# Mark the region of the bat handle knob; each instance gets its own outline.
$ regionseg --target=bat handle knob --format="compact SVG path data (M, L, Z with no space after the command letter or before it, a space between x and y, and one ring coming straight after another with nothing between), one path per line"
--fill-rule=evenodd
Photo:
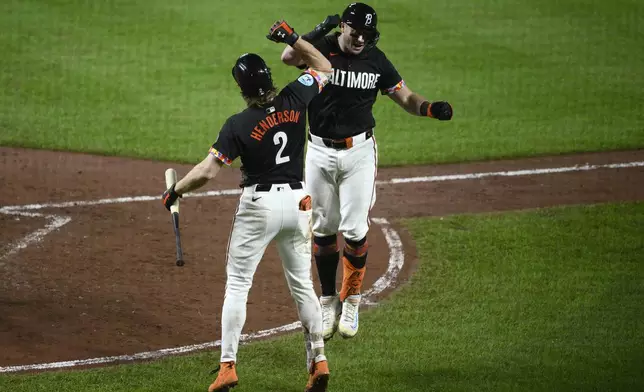
M178 259L176 262L176 265L179 266L184 266L185 263L184 262L182 259Z

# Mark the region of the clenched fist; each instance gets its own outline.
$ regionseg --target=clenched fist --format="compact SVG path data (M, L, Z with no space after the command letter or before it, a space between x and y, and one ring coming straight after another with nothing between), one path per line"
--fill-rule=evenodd
M453 115L453 111L451 106L448 102L444 101L436 101L429 104L429 109L430 117L435 118L439 120L450 120Z
M299 38L299 36L289 24L283 20L279 20L273 24L269 31L267 38L272 41L280 43L286 43L292 47Z
M178 198L183 197L175 191L175 189L176 183L175 183L163 193L162 198L162 202L164 205L166 209L170 210L170 208Z
M331 29L335 28L340 25L341 21L340 15L336 14L334 15L330 15L325 18L326 19L317 26L319 26L323 28L331 30Z
M329 32L340 25L341 21L340 15L336 14L327 16L324 21L315 26L313 30L303 35L302 34L302 38L309 42L313 42L325 36Z

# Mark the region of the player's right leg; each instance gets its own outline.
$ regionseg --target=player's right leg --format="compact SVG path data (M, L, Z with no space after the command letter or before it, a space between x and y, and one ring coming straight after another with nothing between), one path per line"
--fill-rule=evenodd
M320 302L322 311L324 330L323 334L325 340L330 339L337 330L341 308L336 286L336 277L339 260L339 251L337 243L337 233L340 222L340 206L336 178L338 170L337 161L338 154L336 150L319 146L309 143L306 158L306 181L308 194L312 196L312 226L314 238L314 254L318 275L321 285L321 291Z
M252 283L254 274L268 244L276 233L281 221L273 212L270 197L265 197L253 202L253 187L246 187L240 199L240 203L234 219L228 245L226 270L227 278L221 324L222 329L221 362L217 379L210 385L208 392L226 391L238 383L235 367L240 336L246 319L246 310L248 294Z
M311 200L305 191L295 191L291 193L293 197L291 209L286 204L283 211L284 219L281 232L276 236L277 248L283 264L284 273L292 296L295 302L298 314L304 331L307 362L307 369L309 373L309 378L305 391L320 392L326 391L329 375L328 365L324 350L324 343L322 333L323 325L320 305L315 293L311 276L311 220L312 216L311 203L302 203L301 201ZM288 197L289 193L285 193L283 197Z
M369 228L369 212L375 202L376 195L375 182L377 171L377 148L374 137L363 143L343 152L341 159L342 166L348 169L341 174L339 188L341 215L340 231L343 235L345 244L342 257L343 271L343 279L340 297L342 304L342 314L338 328L340 335L345 338L350 338L357 334L359 326L359 309L363 279L365 274L368 249L367 235Z

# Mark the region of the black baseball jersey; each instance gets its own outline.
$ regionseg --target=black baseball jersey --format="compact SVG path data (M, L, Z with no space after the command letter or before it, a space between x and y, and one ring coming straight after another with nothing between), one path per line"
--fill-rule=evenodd
M308 69L299 78L282 89L272 103L264 107L249 107L243 111L228 118L220 131L217 140L208 152L228 166L238 157L242 158L242 187L257 184L268 184L298 182L303 180L303 164L306 135L306 109L308 104L322 89L324 81L315 71Z
M340 48L338 42L339 33L323 37L313 45L331 62L333 69L333 78L321 94L313 99L308 109L309 119L309 126L312 134L322 137L337 139L344 138L356 135L375 127L375 120L371 111L379 91L383 94L390 94L404 87L404 81L395 68L382 51L376 47L356 55L345 54Z

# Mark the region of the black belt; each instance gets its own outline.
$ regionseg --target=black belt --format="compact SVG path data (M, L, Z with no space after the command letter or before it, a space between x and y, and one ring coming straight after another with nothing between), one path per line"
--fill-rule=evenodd
M278 184L257 184L255 188L256 193L257 192L267 192L271 190L273 186ZM303 189L303 186L301 182L292 182L294 183L290 183L286 184L293 190L296 190Z
M336 149L345 149L353 147L352 137L348 137L343 139L338 139L324 138L320 137L325 145L328 147ZM367 140L373 136L373 130L369 130L365 132L365 140ZM310 132L308 135L309 142L312 140Z

